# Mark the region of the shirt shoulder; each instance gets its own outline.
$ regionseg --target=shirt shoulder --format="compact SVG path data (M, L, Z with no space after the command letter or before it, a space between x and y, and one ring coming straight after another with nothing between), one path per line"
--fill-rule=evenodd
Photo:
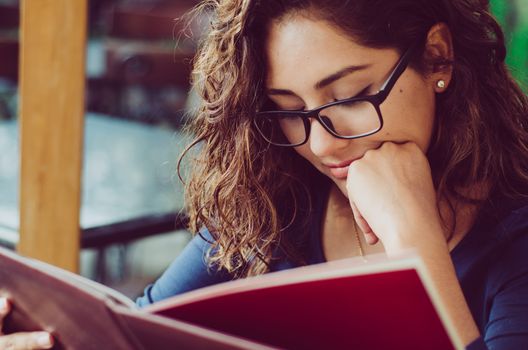
M510 211L495 225L489 228L490 235L483 235L481 244L476 246L487 253L483 257L486 263L472 269L472 278L468 278L470 288L467 296L474 300L469 301L480 324L484 340L488 348L499 349L528 348L528 259L526 255L528 251L528 205L523 205ZM478 274L482 274L482 284L476 283Z
M145 306L164 299L196 289L231 280L231 276L225 271L209 266L208 259L208 253L214 240L209 230L203 229L190 241L184 249L164 272L159 279L145 288L144 295L140 297L136 300L136 304L141 307Z
M524 276L528 279L528 259L526 255L528 251L528 205L524 205L512 211L498 224L493 237L492 243L495 247L490 266L488 277L488 284L494 288L493 292L497 293L502 289L506 288L507 285L516 279Z

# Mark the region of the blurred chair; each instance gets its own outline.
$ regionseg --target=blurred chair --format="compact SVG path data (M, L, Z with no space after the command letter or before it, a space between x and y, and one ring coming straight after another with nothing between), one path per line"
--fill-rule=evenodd
M194 54L194 46L186 41L176 40L182 29L182 22L174 19L183 17L194 5L195 1L135 1L123 1L109 6L102 12L106 13L105 36L102 43L105 59L105 73L97 77L89 77L89 89L90 93L88 106L91 110L120 116L149 123L162 123L178 128L180 125L187 99L192 58Z
M1 78L15 82L18 80L18 70L19 48L19 44L17 39L3 38L0 34L0 56L1 60L0 69L0 78Z
M19 48L18 37L19 13L19 9L17 5L0 5L0 95L0 119L8 119L13 118L15 113L14 108L16 96L16 86L18 78L18 70Z
M158 41L154 40L154 34L150 33L147 41L142 38L133 38L137 33L136 26L142 27L141 22L137 22L138 13L129 16L120 14L119 10L126 14L127 6L119 7L112 1L105 2L115 9L114 17L119 18L121 29L109 29L112 36L105 39L103 45L106 64L103 75L96 77L88 77L88 85L97 91L105 87L115 91L119 98L123 96L129 87L140 86L151 88L170 88L176 85L182 92L178 107L183 109L189 84L190 64L192 50L175 50L172 34L172 24L165 30L157 29ZM187 220L185 213L153 211L154 213L127 218L113 217L103 224L90 225L82 227L81 248L94 248L98 250L97 272L96 279L106 282L104 247L113 244L122 244L148 236L185 229ZM19 11L17 6L0 6L0 78L10 82L14 89L13 96L16 96L16 84L18 76L18 37ZM99 144L92 147L85 147L85 159L90 157L88 152L105 154L111 151L102 149ZM140 167L145 166L155 167L162 165L149 163L149 159L143 159L134 163ZM158 133L157 128L141 125L134 125L138 128L144 127L145 133L152 134ZM14 248L17 239L5 239L0 244ZM122 121L116 127L122 128L132 124ZM14 232L18 232L18 223L13 223L12 227ZM8 131L16 139L16 129ZM11 184L16 188L16 176ZM7 150L16 157L15 150ZM131 137L124 132L120 137ZM128 25L127 18L134 19ZM2 108L2 98L0 94L0 108ZM146 209L152 204L144 203ZM157 17L148 17L155 22ZM148 12L149 6L142 8ZM131 35L126 37L127 29ZM12 121L11 126L15 125L16 121ZM126 202L126 195L121 199ZM184 7L176 6L183 11ZM153 210L144 210L149 213ZM177 2L181 5L185 2ZM103 111L107 114L114 114ZM135 10L139 9L136 5Z
M103 74L96 77L88 77L89 97L88 106L92 106L92 110L147 123L168 125L173 128L180 128L187 99L194 46L186 42L180 42L176 39L182 29L182 23L174 20L181 17L195 5L196 1L146 1L134 0L118 2L114 4L108 3L106 8L100 11L106 14L105 34L102 40L102 51L105 57ZM159 213L152 215L140 217L83 231L83 247L103 247L109 244L122 243L135 239L186 228L187 218L184 213ZM97 265L97 279L106 282L104 252L101 248Z
M19 9L18 5L14 1L12 5L6 4L0 4L0 30L12 29L18 28L19 24Z
M180 1L155 0L145 1L137 0L120 1L111 11L108 35L114 37L126 39L159 40L170 39L172 34L181 31L183 22L179 20L198 2L191 0L178 0Z

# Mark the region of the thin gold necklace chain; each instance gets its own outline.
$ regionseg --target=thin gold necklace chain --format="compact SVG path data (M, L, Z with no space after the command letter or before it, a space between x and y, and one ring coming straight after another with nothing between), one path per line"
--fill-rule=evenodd
M354 221L354 229L357 242L359 250L359 252L361 257L365 257L365 256L361 243L357 226L357 225Z

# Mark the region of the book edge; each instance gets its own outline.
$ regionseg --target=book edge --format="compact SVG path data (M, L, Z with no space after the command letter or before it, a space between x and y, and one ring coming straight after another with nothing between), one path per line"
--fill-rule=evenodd
M217 297L260 289L328 279L349 276L359 276L371 274L407 270L415 270L451 342L456 349L465 349L461 341L457 336L453 325L448 320L447 312L438 292L420 255L415 250L410 250L395 257L390 258L383 254L370 255L368 260L356 257L301 267L293 269L279 271L253 277L221 283L216 285L205 287L166 299L144 307L139 311L149 313L157 313L172 307L176 307Z
M417 261L422 259L413 252L403 254L397 258L389 258L384 254L377 254L370 256L368 260L361 257L348 258L319 264L304 266L292 269L273 272L262 275L231 281L205 287L178 295L169 298L144 307L143 311L151 313L162 311L170 307L179 306L212 298L237 293L284 285L288 285L345 276L357 276L376 273L388 272L406 269L413 269L418 266Z
M457 335L453 324L449 320L445 307L441 300L440 296L437 289L435 288L434 284L425 264L421 258L418 261L416 270L433 305L449 337L457 350L464 350L465 348L461 340Z
M192 335L202 338L210 339L212 341L219 341L234 348L239 349L264 350L274 350L276 348L253 340L212 329L175 319L172 319L154 314L146 313L136 310L132 310L122 306L116 306L112 308L114 312L120 319L118 322L126 324L126 320L120 318L123 314L127 314L133 317L138 317L153 323L161 323L169 326L177 327L181 330L187 332ZM128 329L128 325L123 326Z

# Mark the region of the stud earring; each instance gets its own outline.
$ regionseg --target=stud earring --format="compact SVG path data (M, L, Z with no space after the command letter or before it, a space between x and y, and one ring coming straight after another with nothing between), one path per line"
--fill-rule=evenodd
M436 84L438 88L442 89L445 88L446 84L444 80L442 79L440 80L438 80Z

